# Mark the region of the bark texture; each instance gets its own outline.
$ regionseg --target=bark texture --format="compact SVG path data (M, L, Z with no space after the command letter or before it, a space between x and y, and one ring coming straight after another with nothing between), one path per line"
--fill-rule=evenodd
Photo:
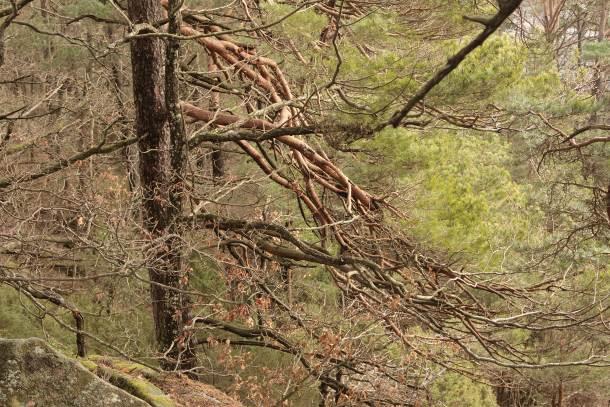
M136 130L139 137L139 167L142 192L142 221L151 243L147 255L155 332L160 351L166 355L164 368L190 368L193 364L193 355L188 348L188 337L183 328L190 321L188 297L180 291L187 285L187 279L182 270L182 250L178 220L182 210L182 176L184 165L184 129L181 123L181 116L177 107L177 85L174 77L173 58L167 59L166 43L160 38L141 38L131 41L131 50L134 100L136 112ZM129 17L136 27L146 27L164 18L163 8L157 0L128 1ZM175 56L174 44L170 44L170 57Z

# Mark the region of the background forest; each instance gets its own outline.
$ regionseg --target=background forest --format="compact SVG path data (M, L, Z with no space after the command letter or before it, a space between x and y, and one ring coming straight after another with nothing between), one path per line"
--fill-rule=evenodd
M137 360L155 368L180 371L219 388L249 406L607 406L610 401L610 273L610 149L608 0L238 0L0 0L0 338L42 337L69 355L106 354Z

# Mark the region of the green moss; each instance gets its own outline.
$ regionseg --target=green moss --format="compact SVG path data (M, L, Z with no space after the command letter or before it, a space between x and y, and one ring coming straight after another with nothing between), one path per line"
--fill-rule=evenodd
M134 375L141 375L145 377L154 377L159 374L151 369L137 363L123 360L116 358L112 358L96 355L94 355L80 362L87 368L103 379L155 407L175 407L175 403L161 390L145 379Z
M89 360L85 359L81 360L79 360L79 363L87 369L92 372L95 372L98 366L97 365L97 364Z
M171 399L161 391L161 390L144 379L137 378L103 366L98 366L98 368L104 376L109 377L109 382L135 396L147 402L154 407L174 407L175 405Z
M117 358L105 356L95 355L91 355L87 358L90 363L110 365L113 369L118 370L124 373L132 374L138 374L150 379L153 378L158 377L159 373L152 369L139 363Z

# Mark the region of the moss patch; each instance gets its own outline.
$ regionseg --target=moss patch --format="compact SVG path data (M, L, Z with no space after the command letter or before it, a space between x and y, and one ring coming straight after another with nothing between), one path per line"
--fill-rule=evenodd
M148 379L152 379L159 376L159 372L141 364L123 359L112 357L96 355L90 355L87 359L97 364L105 365L115 370L132 375L141 375Z
M111 358L99 356L91 356L87 359L80 362L87 368L105 380L138 398L148 403L154 407L176 407L175 403L162 391L143 377L153 378L159 374L151 369L136 363L115 358Z

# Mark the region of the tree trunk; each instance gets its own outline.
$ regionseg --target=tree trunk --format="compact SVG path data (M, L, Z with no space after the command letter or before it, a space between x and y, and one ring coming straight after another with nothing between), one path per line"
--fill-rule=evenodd
M191 368L194 363L194 356L188 347L189 339L184 327L190 321L189 302L183 291L187 284L187 279L182 270L182 251L178 219L182 211L183 187L181 182L184 170L184 130L177 100L177 83L175 79L174 64L175 49L169 41L169 53L172 58L168 60L164 40L157 38L143 38L131 41L131 52L133 79L133 90L136 113L136 129L138 137L140 182L142 190L142 223L150 241L147 257L154 324L159 350L167 356L162 363L164 368ZM164 18L159 0L128 1L129 16L134 24L151 24ZM166 79L168 66L170 71Z
M218 148L212 150L211 158L212 164L212 175L214 183L219 183L221 182L225 172L224 154L222 150L222 143L217 143ZM217 112L220 108L220 96L218 92L211 91L211 93L209 106L211 111ZM214 62L213 55L210 55L208 63L208 72L215 72L218 70L218 66Z
M593 94L595 98L596 102L600 103L603 99L605 97L606 85L605 62L599 58L596 58L595 65L595 72ZM600 8L597 41L600 42L604 41L607 28L608 0L601 0L599 4ZM598 112L594 111L590 118L589 123L591 124L595 124L599 121Z

